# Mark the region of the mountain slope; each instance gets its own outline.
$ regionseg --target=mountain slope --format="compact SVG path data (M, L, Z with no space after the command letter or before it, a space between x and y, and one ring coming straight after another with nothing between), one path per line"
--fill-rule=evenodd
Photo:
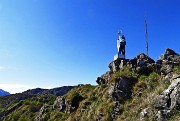
M19 108L23 107L23 111L24 109L24 108L28 110L26 111L31 111L27 113L30 114L32 114L31 112L38 111L44 103L52 104L57 96L61 96L65 94L70 90L76 86L62 86L64 87L60 87L51 89L43 89L39 88L28 90L22 93L13 94L1 97L0 98L0 119L4 119L7 115L10 115L16 112ZM15 118L10 118L9 121L17 119ZM29 119L34 117L31 115ZM25 114L25 117L27 117L27 114ZM27 105L29 106L24 106ZM15 117L17 117L16 115ZM5 120L7 120L6 118Z
M11 94L10 93L1 89L0 90L0 96L3 96Z
M1 100L0 98L0 103L2 108L0 108L0 114L1 120L6 121L18 120L41 121L110 121L137 121L141 120L148 121L155 121L153 120L162 121L166 120L173 121L178 121L180 118L180 94L180 55L176 53L170 49L166 49L165 53L161 55L160 59L156 62L154 60L142 53L134 58L133 59L119 60L112 61L109 65L110 71L104 73L102 76L98 77L96 81L99 85L93 86L88 84L84 85L80 85L72 89L63 96L58 96L49 94L41 95L37 94L30 97L17 102L11 103L10 105L3 107ZM5 104L7 99L4 96ZM42 92L41 90L38 92Z

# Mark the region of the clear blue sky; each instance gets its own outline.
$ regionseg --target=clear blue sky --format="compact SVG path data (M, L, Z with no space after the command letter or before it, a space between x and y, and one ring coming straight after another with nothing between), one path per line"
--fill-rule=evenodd
M0 88L1 88L12 93L20 92L29 88L37 88L35 87L50 88L66 85L76 85L81 83L86 84L96 84L96 78L108 70L108 64L112 61L114 56L117 52L116 43L118 30L122 29L127 40L127 44L126 48L127 52L126 57L131 59L141 52L145 52L145 41L144 20L146 16L148 22L149 44L149 54L153 59L157 60L167 47L174 49L178 54L180 51L179 44L180 46L180 6L180 0L0 0Z

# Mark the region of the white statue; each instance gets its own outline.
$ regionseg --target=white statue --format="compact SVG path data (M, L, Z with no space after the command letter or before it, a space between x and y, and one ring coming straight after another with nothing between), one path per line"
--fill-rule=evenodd
M125 49L126 41L124 35L122 35L122 37L120 32L118 32L118 36L117 45L118 51L118 55L121 54L125 56Z

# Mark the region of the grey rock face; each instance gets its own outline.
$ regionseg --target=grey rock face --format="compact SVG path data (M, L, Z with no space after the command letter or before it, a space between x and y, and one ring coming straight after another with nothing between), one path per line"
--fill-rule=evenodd
M105 73L101 76L99 77L98 77L96 81L99 85L106 84L107 84L111 77L111 72L109 71Z
M177 79L172 80L172 82L170 86L166 90L161 93L163 94L158 95L154 101L153 106L158 110L158 114L157 115L158 119L157 120L161 121L165 119L171 115L172 112L173 114L173 110L177 109L180 105L180 78L175 78Z
M98 83L96 84L103 85L101 84L106 84L106 81L101 77L97 77L96 82Z
M53 105L54 110L56 108L58 108L60 111L65 112L66 111L67 105L67 100L66 102L65 98L61 97L57 97Z
M120 114L121 112L120 107L120 103L119 102L115 102L115 105L112 112L111 113L111 118L114 120L116 120Z
M173 55L177 55L177 53L173 50L169 48L168 47L165 51L166 54Z
M141 67L145 67L149 64L155 63L155 61L148 56L143 53L142 53L138 55L133 59L132 59L128 62L130 62L130 65L131 63L134 68L136 66L137 68L137 66Z
M119 80L113 85L109 86L109 90L108 91L110 98L114 101L122 102L126 99L130 97L131 97L131 93L132 81L127 79L119 78Z
M166 82L169 81L170 81L171 77L172 79L173 73L172 74L174 66L180 66L180 55L178 54L174 51L168 48L167 48L165 52L165 53L160 56L159 60L157 60L156 64L159 68L159 72L163 78Z
M53 105L53 109L57 109L57 107L60 111L70 113L73 111L74 111L75 107L74 107L63 97L57 97Z
M159 63L166 64L175 65L179 66L180 64L180 55L175 52L172 50L168 48L167 48L164 54L161 55L158 61Z
M162 74L166 75L172 72L173 70L173 66L171 65L162 65L161 69L160 70Z
M46 109L47 105L43 105L40 110L38 114L35 118L34 121L43 121L42 117L44 112L45 112L45 107Z
M149 68L151 65L155 63L155 61L148 56L143 53L140 54L136 57L133 59L129 60L129 65L133 68L138 71L138 73L148 74L149 73L152 71L151 68Z
M118 59L116 60L111 62L108 67L109 67L111 72L113 73L121 69L126 65L129 60L130 59Z
M119 66L121 62L121 60L119 59L116 60L111 62L108 67L109 67L111 72L115 72L119 70L120 69Z

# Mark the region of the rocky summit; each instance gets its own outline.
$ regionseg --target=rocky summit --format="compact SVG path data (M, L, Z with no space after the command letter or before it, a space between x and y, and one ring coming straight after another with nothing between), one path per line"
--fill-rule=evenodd
M180 55L171 49L167 48L164 54L161 55L157 61L155 61L144 53L138 55L132 59L117 59L108 64L109 70L97 78L96 82L99 84L95 86L88 84L82 84L71 88L67 87L60 89L49 90L39 89L29 90L23 93L1 97L0 98L0 119L3 121L51 121L179 121L180 119ZM60 93L65 89L65 93Z

